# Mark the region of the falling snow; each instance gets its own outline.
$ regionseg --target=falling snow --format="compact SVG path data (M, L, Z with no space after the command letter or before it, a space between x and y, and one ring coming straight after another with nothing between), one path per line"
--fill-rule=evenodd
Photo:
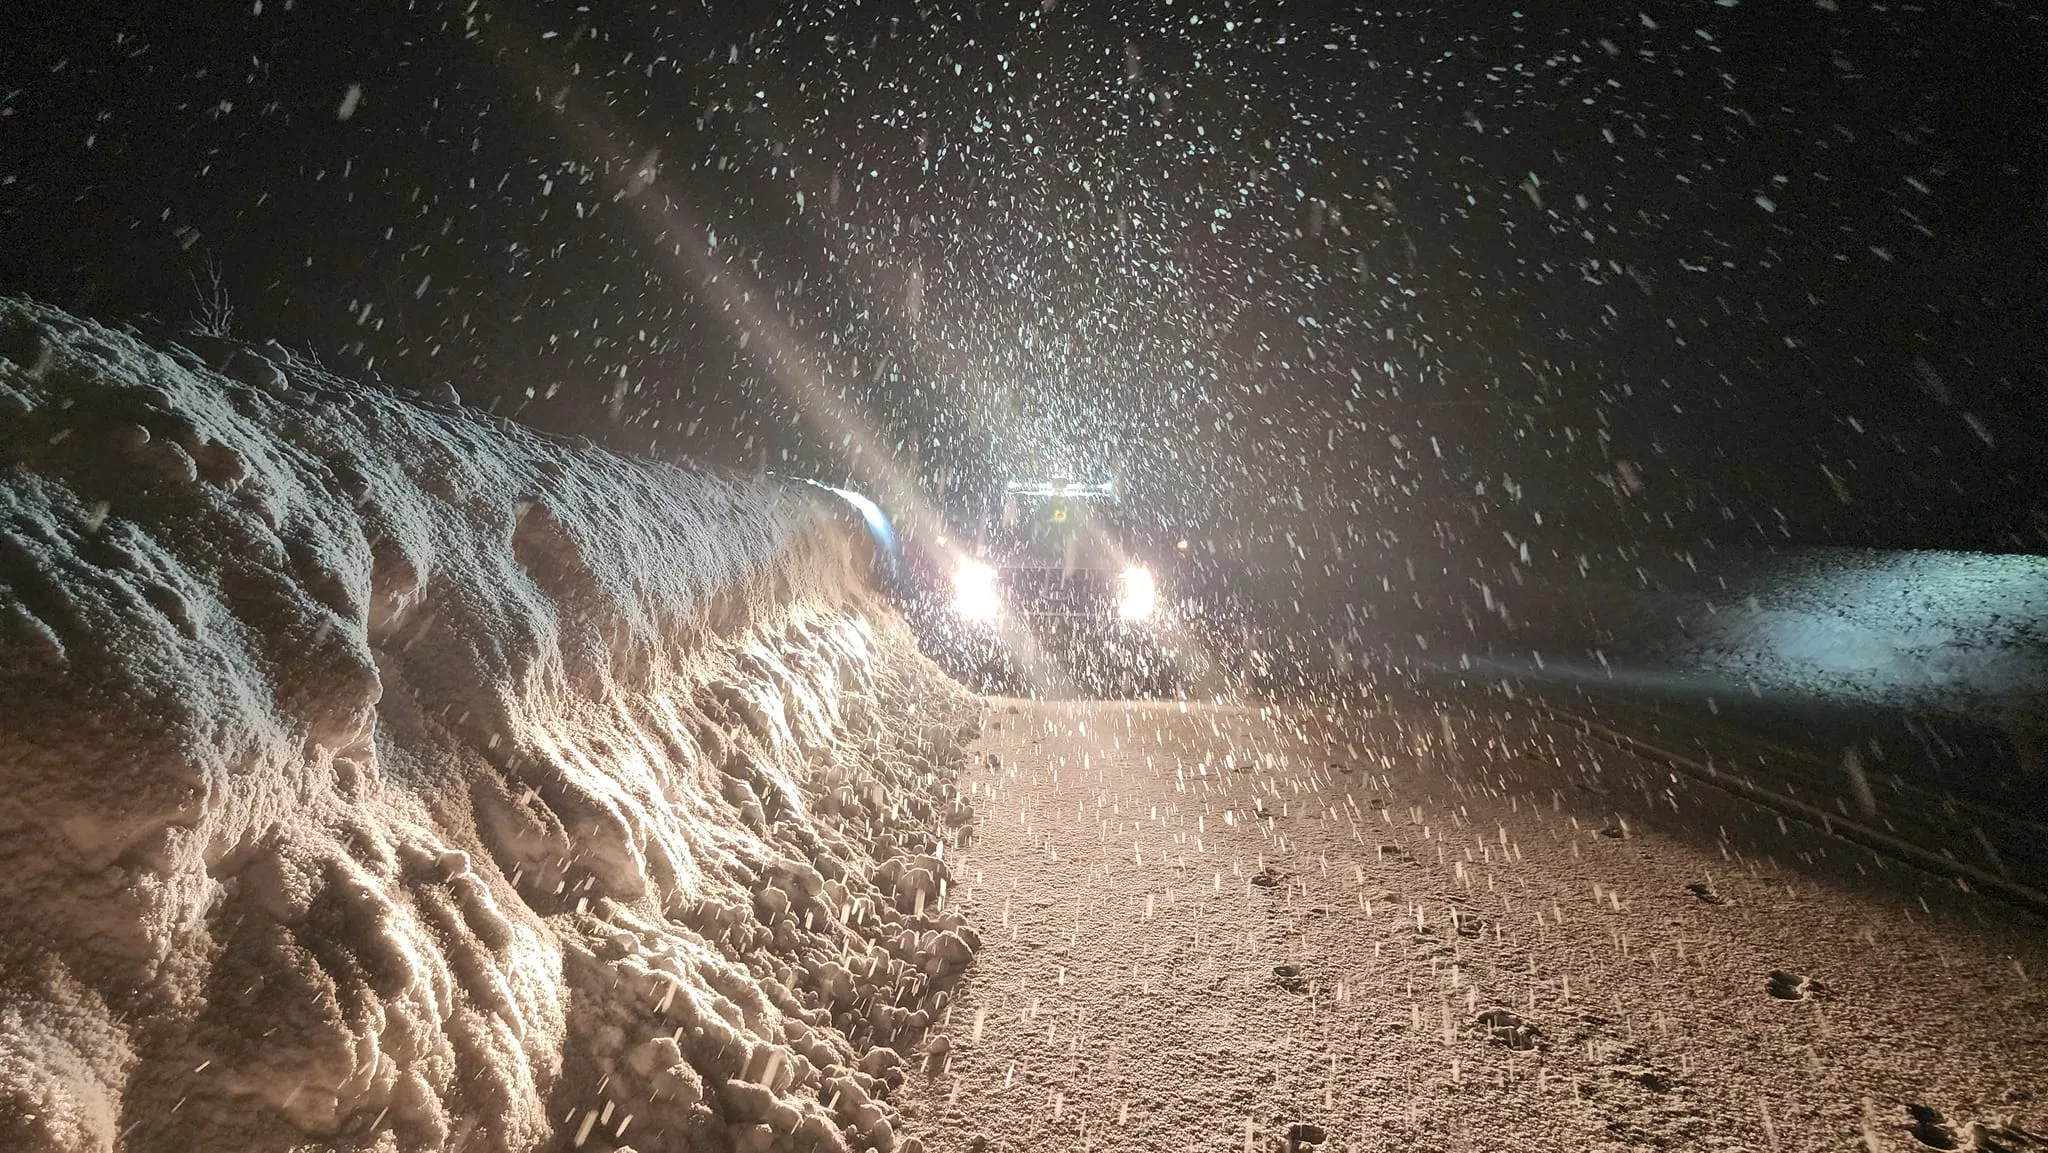
M2048 812L2048 214L2048 11L2037 5L1655 3L1579 10L1197 4L396 5L385 11L263 0L199 14L0 7L0 782L19 804L0 820L0 1147L57 1150L1086 1150L2043 1148ZM994 686L956 648L950 584L1002 516L1006 481L1112 478L1171 648L1126 700L1085 701L1049 679Z

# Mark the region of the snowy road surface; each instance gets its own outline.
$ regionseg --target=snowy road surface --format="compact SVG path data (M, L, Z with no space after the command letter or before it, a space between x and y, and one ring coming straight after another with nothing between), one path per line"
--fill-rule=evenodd
M997 701L964 784L980 816L976 842L954 864L958 900L983 928L986 942L925 1073L905 1087L905 1128L936 1150L1269 1150L1286 1146L1365 1150L2047 1148L2048 1104L2048 933L2029 917L1605 747L1502 703L1453 708L1379 700L1339 713L1150 703Z

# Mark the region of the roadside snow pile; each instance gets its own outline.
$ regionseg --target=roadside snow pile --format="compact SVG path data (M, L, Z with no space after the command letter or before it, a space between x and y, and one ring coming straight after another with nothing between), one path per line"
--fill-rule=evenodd
M948 901L947 847L971 815L951 783L977 707L916 652L905 629L866 589L866 538L811 492L575 450L523 431L346 384L280 351L217 341L167 352L30 302L0 298L0 826L0 1148L15 1150L891 1149L897 1067L943 1021L950 987L979 941Z

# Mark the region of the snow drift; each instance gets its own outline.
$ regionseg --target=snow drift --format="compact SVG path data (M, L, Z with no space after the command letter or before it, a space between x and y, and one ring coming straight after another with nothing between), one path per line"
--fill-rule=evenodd
M0 299L0 937L0 1148L11 1150L891 1149L898 1066L944 1021L948 989L979 941L948 906L946 850L970 815L951 783L976 706L924 659L866 581L867 540L820 492L584 451L472 414L343 382L279 349L197 337L166 349L23 300Z

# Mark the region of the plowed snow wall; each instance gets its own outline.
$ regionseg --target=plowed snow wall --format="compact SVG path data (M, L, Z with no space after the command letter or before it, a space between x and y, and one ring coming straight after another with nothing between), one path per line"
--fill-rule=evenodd
M933 1029L977 938L948 908L946 846L969 813L949 782L976 714L867 589L865 538L811 490L582 451L489 419L342 381L276 348L198 337L161 348L25 300L0 300L0 1149L77 1150L892 1148L891 1069Z

